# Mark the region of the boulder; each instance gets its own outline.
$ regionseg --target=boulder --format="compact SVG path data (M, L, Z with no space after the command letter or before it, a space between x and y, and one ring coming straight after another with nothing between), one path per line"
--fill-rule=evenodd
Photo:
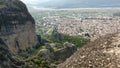
M46 49L51 49L56 48L56 44L54 43L46 43L45 45Z
M74 47L75 45L71 43L67 42L66 41L63 45L65 48Z
M67 42L65 43L64 44L65 47L58 50L54 52L55 59L56 58L60 60L64 61L68 58L75 52L77 51L76 45L75 47L74 44L72 44Z
M39 57L45 58L47 62L51 62L53 58L54 55L52 53L51 54L49 49L41 49L38 54Z
M45 43L45 48L47 49L51 49L52 47L51 48L50 43Z

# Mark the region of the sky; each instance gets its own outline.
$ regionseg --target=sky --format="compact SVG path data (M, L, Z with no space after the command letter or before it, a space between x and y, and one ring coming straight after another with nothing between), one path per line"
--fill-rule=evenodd
M27 6L32 7L45 7L49 8L47 7L58 8L69 8L76 7L74 8L83 7L120 7L120 0L20 0L23 1ZM47 2L48 1L50 2Z
M32 5L44 2L49 1L51 0L20 0L27 4L32 4Z

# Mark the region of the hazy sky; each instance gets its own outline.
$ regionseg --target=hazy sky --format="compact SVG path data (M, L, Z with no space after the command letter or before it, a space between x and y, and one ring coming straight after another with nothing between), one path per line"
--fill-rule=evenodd
M35 6L39 7L37 6L42 7L58 7L56 8L63 7L67 8L70 7L120 7L120 0L20 0L22 1L28 6ZM51 2L46 2L49 1ZM41 3L44 2L46 3Z
M27 4L37 4L42 2L51 1L49 0L20 0Z

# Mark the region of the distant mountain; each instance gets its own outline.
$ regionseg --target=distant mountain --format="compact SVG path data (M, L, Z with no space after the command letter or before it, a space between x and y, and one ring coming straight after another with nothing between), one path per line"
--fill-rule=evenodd
M36 6L45 7L51 8L49 7L54 8L90 8L103 7L120 7L120 0L52 0L42 3L36 4Z

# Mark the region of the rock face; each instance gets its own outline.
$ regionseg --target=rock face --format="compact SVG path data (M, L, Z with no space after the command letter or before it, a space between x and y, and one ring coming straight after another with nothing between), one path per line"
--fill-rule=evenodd
M25 5L26 4L24 4L19 0L0 0L0 39L3 40L3 41L7 46L12 53L16 53L20 50L26 50L26 48L30 48L35 45L36 45L37 41L35 31L35 24L34 20L30 14L29 13Z
M103 37L101 37L93 42L91 42L91 43L87 45L82 48L81 48L72 56L63 63L59 65L58 64L58 68L120 68L120 33L116 34L107 35Z
M66 59L70 57L73 53L77 51L77 50L76 46L70 43L66 43L68 42L64 43L64 45L65 47L54 52L54 56L57 58L59 58L59 60L65 61Z
M51 51L47 49L41 49L38 54L39 57L41 57L45 58L47 62L51 62L52 61L54 56L53 53L49 52Z
M8 48L5 43L1 40L0 41L0 68L23 68L24 64L24 62L19 60L20 59L15 58L15 56L13 56L9 50L8 49Z
M59 33L57 27L55 27L52 32L52 36L58 40L59 41L61 41L63 38L64 40L64 38L63 34Z

